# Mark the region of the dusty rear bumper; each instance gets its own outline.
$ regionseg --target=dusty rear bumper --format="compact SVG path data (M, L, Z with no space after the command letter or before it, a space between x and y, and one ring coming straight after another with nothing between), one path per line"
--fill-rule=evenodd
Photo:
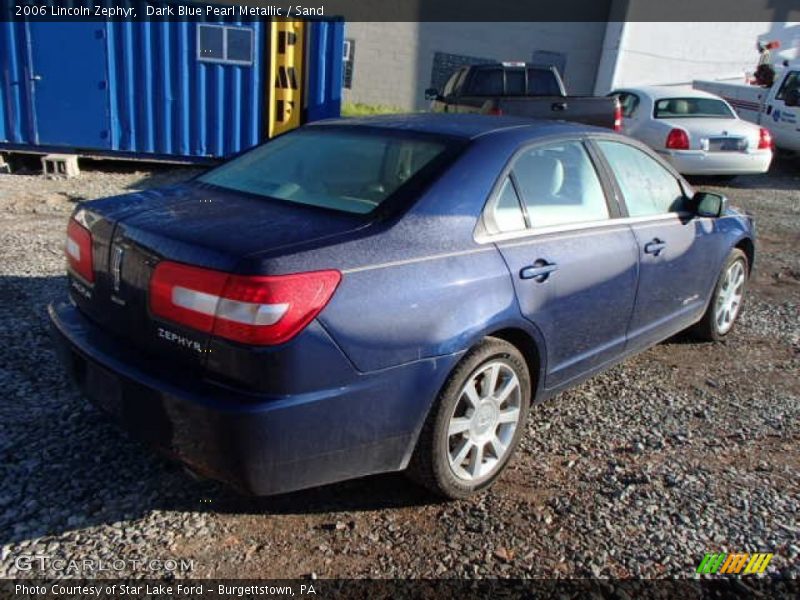
M369 375L355 374L351 385L299 395L275 397L249 395L204 381L196 374L181 373L168 365L151 363L102 332L73 306L67 303L49 306L53 336L60 355L74 381L96 406L113 416L126 430L162 451L182 461L205 476L228 483L245 492L263 495L290 491L381 472L404 469L431 402L456 357L421 361Z

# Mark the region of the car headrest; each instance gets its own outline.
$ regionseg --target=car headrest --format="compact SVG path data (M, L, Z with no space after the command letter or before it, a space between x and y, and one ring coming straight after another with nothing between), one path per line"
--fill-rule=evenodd
M564 179L564 168L562 162L556 158L545 156L528 155L519 159L514 168L514 173L522 189L523 197L533 200L537 197L547 197L556 195L561 189Z
M671 100L669 107L670 112L674 114L689 114L689 103L687 100L679 99L677 100Z

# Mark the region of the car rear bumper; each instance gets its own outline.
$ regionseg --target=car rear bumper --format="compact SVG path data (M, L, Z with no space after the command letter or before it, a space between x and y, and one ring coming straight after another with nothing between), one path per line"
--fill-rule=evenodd
M453 356L420 361L372 374L354 373L352 384L303 394L271 397L229 389L156 363L127 348L103 332L72 305L64 303L48 307L54 338L60 356L80 389L97 406L114 417L126 429L163 452L182 461L202 475L225 482L245 492L261 495L285 492L382 472L404 469L431 402L457 357Z
M701 150L674 150L661 153L664 158L673 165L678 172L687 175L736 175L764 173L768 171L772 158L772 152L768 150L749 152L708 152Z

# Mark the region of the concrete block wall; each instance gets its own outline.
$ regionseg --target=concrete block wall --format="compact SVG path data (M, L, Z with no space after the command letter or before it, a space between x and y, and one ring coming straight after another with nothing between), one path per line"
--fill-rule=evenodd
M800 55L800 24L777 22L638 22L612 23L608 25L600 69L594 93L604 94L614 87L645 85L688 85L695 79L726 80L743 84L755 70L759 57L756 48L757 39L763 42L778 40L781 44L781 49L773 54L773 63L779 63L783 59L792 60Z
M486 23L347 22L344 37L356 40L352 87L344 90L344 102L388 105L406 110L421 110L429 105L424 99L424 90L430 85L434 56L438 52L500 60L531 61L534 51L541 50L566 54L565 81L570 94L588 94L592 92L605 33L605 23L588 22L550 23L540 22Z

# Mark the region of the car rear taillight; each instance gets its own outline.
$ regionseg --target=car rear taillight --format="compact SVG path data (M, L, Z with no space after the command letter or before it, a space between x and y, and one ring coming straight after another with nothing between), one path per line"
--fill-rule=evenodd
M622 108L618 100L617 100L615 104L614 119L613 130L617 132L623 131L622 130L623 116L622 112Z
M65 250L69 269L74 273L78 275L88 283L94 283L94 276L92 252L92 237L89 230L80 224L73 218L68 222Z
M759 140L757 148L760 149L773 149L774 145L774 141L769 130L765 128L760 128L759 133Z
M665 148L677 150L688 150L690 147L688 134L684 129L674 128L669 133L666 139Z
M255 345L273 345L288 341L305 328L328 303L341 279L341 272L330 270L275 276L241 276L165 261L158 264L150 280L150 308L155 315L206 333L243 343Z
M486 114L496 116L501 116L503 115L503 111L500 107L496 106L493 106L488 109Z

